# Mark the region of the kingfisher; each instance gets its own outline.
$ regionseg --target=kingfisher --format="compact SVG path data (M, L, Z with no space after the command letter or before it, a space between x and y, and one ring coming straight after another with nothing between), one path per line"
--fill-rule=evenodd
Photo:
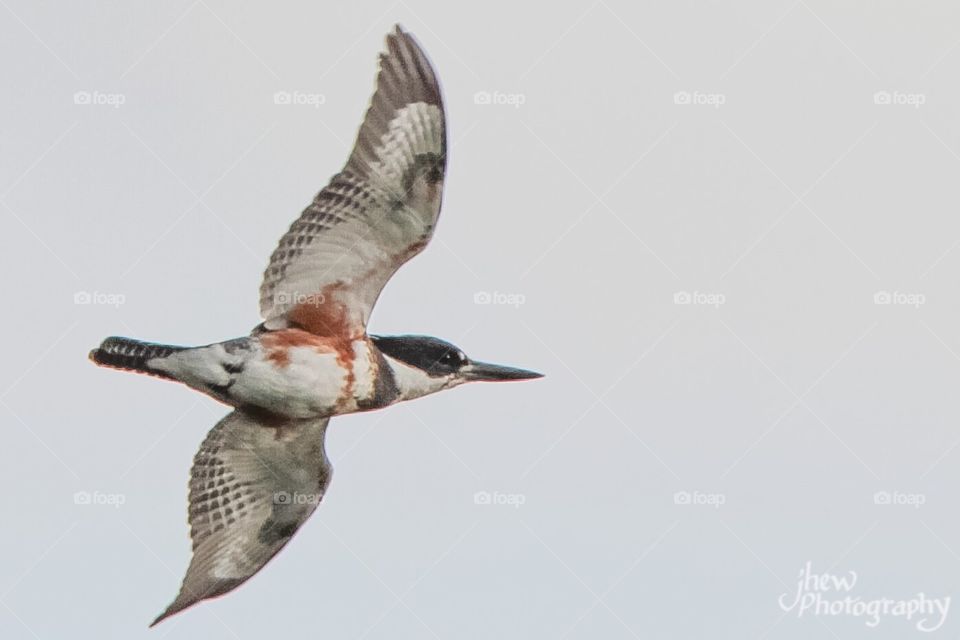
M249 579L280 551L317 507L330 483L333 469L323 446L327 427L332 416L377 409L475 381L513 381L542 377L538 372L475 361L449 342L422 335L379 336L367 334L368 319L381 291L398 268L423 250L433 235L441 207L447 152L445 117L441 91L434 68L413 36L398 25L386 38L386 48L380 55L375 91L346 164L317 195L281 239L264 273L259 299L262 322L247 336L202 346L174 346L121 337L106 338L89 356L96 365L151 375L187 385L233 408L207 435L194 458L190 475L188 516L193 553L178 595L150 626L203 600L226 594Z

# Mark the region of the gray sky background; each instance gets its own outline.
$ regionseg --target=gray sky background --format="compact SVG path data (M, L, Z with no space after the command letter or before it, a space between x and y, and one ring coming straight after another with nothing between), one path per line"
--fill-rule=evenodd
M1 0L0 68L6 93L0 112L0 266L5 274L4 365L0 370L6 524L0 530L0 635L4 638L233 638L290 636L309 638L926 638L915 617L831 615L790 606L801 570L856 579L850 589L822 593L828 601L957 597L960 586L960 519L957 514L960 360L958 171L960 167L960 4L936 2L541 3L491 2L466 8L449 2L36 2ZM186 482L193 453L225 408L182 387L92 367L85 354L113 334L195 345L243 335L256 323L259 278L275 243L317 190L342 166L370 96L382 38L396 21L415 33L434 62L445 90L451 143L444 209L434 242L388 285L371 320L374 333L427 333L453 341L474 357L544 371L546 379L526 384L474 385L379 412L335 419L327 441L336 476L321 508L284 551L247 585L147 631L146 624L172 600L187 564ZM956 637L960 624L958 601L933 636Z

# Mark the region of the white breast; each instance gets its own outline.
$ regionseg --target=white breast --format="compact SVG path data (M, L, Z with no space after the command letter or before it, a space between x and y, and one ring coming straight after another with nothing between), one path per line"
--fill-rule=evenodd
M250 359L236 378L229 391L232 397L279 414L295 418L306 418L328 415L337 404L346 382L346 370L341 366L334 352L320 352L308 345L288 348L286 362L279 363L264 356Z
M352 394L354 409L356 409L356 403L371 398L375 392L375 382L377 371L374 351L370 343L364 339L352 342L354 356L353 363L353 370L354 378Z
M255 405L279 414L295 418L304 418L334 415L356 411L359 402L370 398L375 394L376 356L367 340L356 340L351 345L353 358L338 358L337 352L319 350L312 346L296 346L288 349L282 362L270 358L265 351L248 361L230 388L230 396L242 402Z

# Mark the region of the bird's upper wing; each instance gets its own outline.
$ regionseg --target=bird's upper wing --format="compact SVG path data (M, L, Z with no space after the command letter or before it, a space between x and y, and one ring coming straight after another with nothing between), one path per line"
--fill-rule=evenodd
M412 36L398 28L386 37L386 51L381 54L376 89L349 160L285 234L271 257L260 291L260 306L267 330L295 326L325 337L362 334L378 295L396 269L423 249L431 237L440 210L446 157L446 138L443 106L439 84L428 59Z
M330 481L332 469L325 455L324 438L328 419L292 421L258 416L238 409L223 418L209 433L194 458L189 489L189 510L193 555L178 596L152 625L200 601L229 592L255 574L282 548L317 507Z

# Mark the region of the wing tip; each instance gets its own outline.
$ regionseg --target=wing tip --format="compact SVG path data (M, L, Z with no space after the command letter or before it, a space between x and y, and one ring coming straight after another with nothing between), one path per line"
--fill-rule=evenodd
M435 75L434 71L424 48L421 44L417 37L397 23L393 32L387 34L387 52L391 51L390 43L392 42L396 47L398 53L402 56L410 56L410 62L425 62L430 65L429 74ZM419 69L420 74L426 70ZM436 81L433 77L431 80Z
M381 56L389 56L396 42L403 42L411 38L410 34L398 23L396 23L393 29L386 34L385 39L385 50L381 52Z
M185 594L185 589L181 587L181 590L170 605L150 623L149 628L152 628L164 620L206 599L214 596L214 594L207 595L202 593L199 597Z
M247 578L241 579L228 579L215 581L202 590L193 590L183 585L175 600L149 625L150 629L169 617L179 613L201 602L222 596L244 583Z
M369 177L369 163L375 160L373 151L381 142L396 111L412 103L424 103L438 107L440 111L442 146L446 145L443 119L444 103L438 74L426 52L415 37L397 22L385 37L385 46L378 55L378 71L375 83L375 91L359 131L353 150L345 168L361 177Z
M149 628L152 628L167 618L181 611L194 603L187 603L181 602L179 597L172 603L149 624Z

